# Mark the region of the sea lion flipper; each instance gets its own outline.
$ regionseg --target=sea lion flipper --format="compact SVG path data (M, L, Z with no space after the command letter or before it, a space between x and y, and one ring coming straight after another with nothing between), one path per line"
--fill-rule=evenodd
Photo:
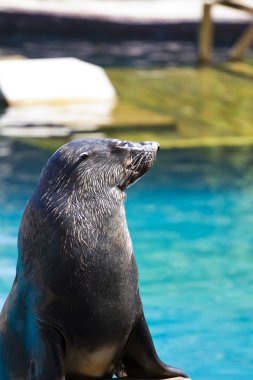
M50 379L65 380L64 368L63 363L63 340L61 335L56 329L49 325L39 320L37 320L36 327L34 327L37 331L35 332L36 340L32 342L32 350L28 373L28 380L39 380Z
M128 341L122 361L123 364L128 377L143 378L170 378L181 377L188 378L188 376L181 370L167 365L161 361L158 357L143 313L138 320L132 333Z

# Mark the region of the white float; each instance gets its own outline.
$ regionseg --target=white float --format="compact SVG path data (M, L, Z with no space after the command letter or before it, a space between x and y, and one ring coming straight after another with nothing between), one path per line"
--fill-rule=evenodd
M9 105L46 104L60 104L101 101L106 101L111 102L116 100L116 93L104 70L98 66L73 58L57 58L55 59L32 59L6 60L0 61L0 90L7 101Z

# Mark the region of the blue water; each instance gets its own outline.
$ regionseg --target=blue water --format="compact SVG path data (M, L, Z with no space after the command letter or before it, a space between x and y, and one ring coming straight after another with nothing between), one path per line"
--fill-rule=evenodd
M253 207L253 148L228 149L161 150L155 165L145 177L129 190L126 204L128 221L139 269L141 292L146 316L160 357L169 364L183 368L195 380L248 380L252 378L253 368ZM16 243L19 221L26 202L37 180L42 167L51 153L47 150L42 150L17 142L5 140L0 147L0 218L1 222L0 237L0 304L1 306L9 290L14 277L17 252Z

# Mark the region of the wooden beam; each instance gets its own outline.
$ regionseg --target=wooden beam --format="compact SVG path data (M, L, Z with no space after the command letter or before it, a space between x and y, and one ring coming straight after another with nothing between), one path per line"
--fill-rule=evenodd
M253 15L253 8L242 4L237 3L237 2L226 0L222 0L218 2L218 4L232 8L239 10L244 11L248 13Z
M211 58L212 49L213 41L213 30L214 28L211 17L211 8L217 5L221 5L238 10L247 12L249 14L253 15L253 8L239 3L234 0L217 0L210 3L204 4L203 9L203 15L200 26L199 37L199 48L198 55L200 63L206 64L210 62ZM253 43L253 25L250 25L246 30L241 37L235 44L232 48L229 54L230 58L234 60L240 60L248 47Z
M250 46L252 43L253 45L253 24L246 29L246 30L241 37L235 44L232 48L229 53L229 57L233 60L241 60L245 52Z
M213 38L213 25L211 17L211 12L212 4L204 4L203 11L203 15L200 27L199 38L199 62L205 64L210 62L212 48Z

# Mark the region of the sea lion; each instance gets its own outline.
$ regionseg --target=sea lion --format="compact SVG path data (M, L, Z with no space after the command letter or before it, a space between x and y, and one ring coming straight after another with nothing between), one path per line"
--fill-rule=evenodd
M70 142L57 150L49 160L43 170L37 186L26 206L20 226L18 242L19 253L16 276L10 293L4 305L0 318L0 380L63 380L84 379L88 377L110 378L114 375L141 378L172 378L178 376L187 377L181 370L165 365L157 356L144 316L138 288L138 274L131 241L125 217L124 202L125 195L124 190L138 180L149 168L155 159L159 144L152 142L135 143L113 139L88 139Z

